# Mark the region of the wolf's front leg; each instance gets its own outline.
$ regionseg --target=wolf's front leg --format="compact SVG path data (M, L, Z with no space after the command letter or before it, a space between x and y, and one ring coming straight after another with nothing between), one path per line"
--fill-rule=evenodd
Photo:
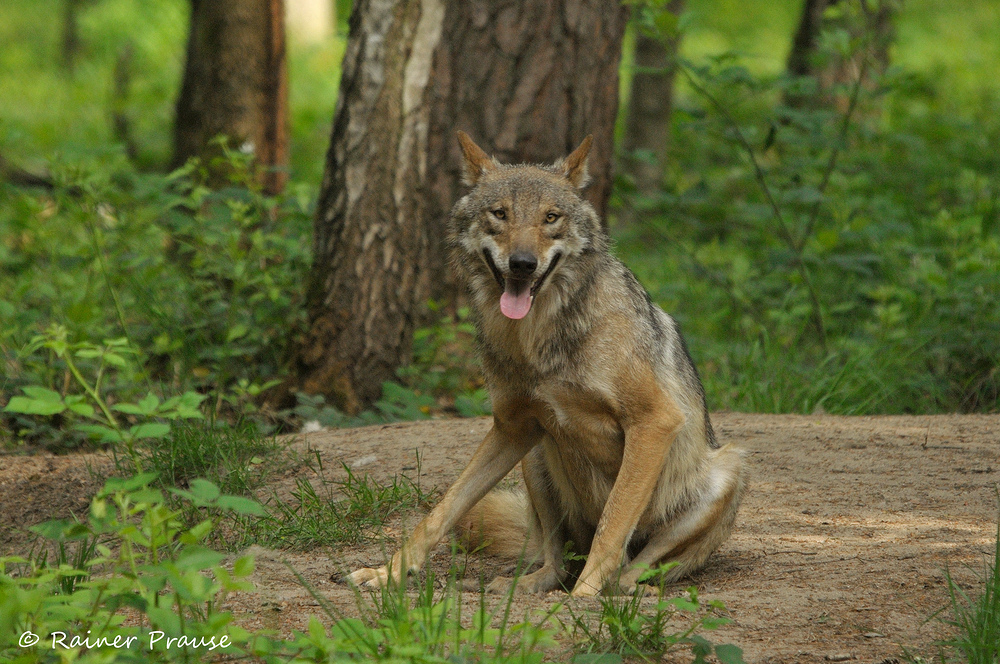
M520 465L529 500L529 515L532 532L529 538L539 542L539 553L543 564L539 570L516 579L505 577L496 577L487 588L490 593L504 594L512 587L523 593L543 593L558 589L567 575L562 560L564 542L563 523L565 516L562 512L544 461L543 444L535 446L525 457ZM524 568L530 567L536 559L521 561Z
M535 420L502 423L496 417L494 425L473 456L470 462L436 507L417 526L410 537L387 565L379 568L362 568L348 575L345 579L350 583L375 587L386 584L390 579L396 583L401 582L406 573L419 570L432 549L479 500L502 479L541 438L542 430Z
M571 594L575 596L594 596L610 582L623 563L628 541L651 500L666 463L667 454L685 419L673 399L658 389L651 390L653 397L651 402L638 404L625 425L625 442L622 462L617 476L601 515L584 568Z

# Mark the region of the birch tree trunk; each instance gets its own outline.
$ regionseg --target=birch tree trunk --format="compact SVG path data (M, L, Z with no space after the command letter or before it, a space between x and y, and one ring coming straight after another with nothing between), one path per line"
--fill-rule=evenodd
M444 250L444 229L451 206L460 195L460 153L454 133L462 128L503 161L550 162L569 153L587 133L595 133L590 198L603 212L609 195L613 124L617 107L617 70L627 13L613 0L496 2L453 0L360 0L353 10L337 108L315 223L314 260L307 300L309 327L299 345L285 397L292 389L323 395L341 410L352 413L372 404L380 395L383 382L394 378L396 368L409 359L413 332L424 304L430 297L455 296Z
M259 179L267 192L276 193L282 189L287 179L288 147L287 75L285 57L284 14L283 0L191 0L192 12L185 70L175 115L173 165L177 167L193 156L210 158L218 153L210 144L219 134L228 137L230 146L253 154L259 169Z

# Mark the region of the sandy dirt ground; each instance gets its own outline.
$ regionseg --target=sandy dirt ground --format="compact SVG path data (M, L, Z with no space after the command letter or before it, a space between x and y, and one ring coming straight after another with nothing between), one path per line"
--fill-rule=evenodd
M843 417L825 416L785 416L715 413L712 418L721 442L735 442L747 450L751 483L733 535L704 570L670 590L677 593L694 583L704 599L723 600L734 623L706 636L742 647L747 662L800 662L851 661L889 663L901 656L902 648L933 654L932 642L945 634L939 622L927 619L947 602L943 571L948 566L956 578L969 583L992 548L997 526L997 484L1000 479L1000 416ZM341 461L384 482L401 473L417 480L416 453L420 454L420 486L444 489L454 480L489 427L488 419L393 424L296 436L290 445L320 457L326 479L338 479ZM304 628L310 615L320 615L318 603L287 568L286 561L323 597L345 614L357 614L354 592L335 581L343 569L381 564L406 524L396 520L387 527L388 540L358 546L307 551L270 551L255 546L257 593L236 599L233 607L241 624L285 631ZM0 457L0 555L25 552L25 527L45 519L83 513L108 463L99 455ZM315 462L278 478L267 490L283 496L299 477L317 481ZM522 613L567 599L562 593L517 598L514 611ZM468 574L491 576L508 566L503 560L470 560ZM443 545L432 558L432 566L447 570L451 555Z

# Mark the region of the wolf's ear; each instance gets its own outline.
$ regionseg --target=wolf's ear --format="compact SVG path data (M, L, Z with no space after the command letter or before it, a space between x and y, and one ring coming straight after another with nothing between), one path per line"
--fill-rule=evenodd
M463 152L463 182L469 186L474 186L483 175L498 168L496 160L490 157L463 131L459 130L456 134Z
M588 168L588 157L593 141L593 135L588 135L576 149L562 161L555 164L562 169L565 176L575 187L582 189L586 187L590 180Z

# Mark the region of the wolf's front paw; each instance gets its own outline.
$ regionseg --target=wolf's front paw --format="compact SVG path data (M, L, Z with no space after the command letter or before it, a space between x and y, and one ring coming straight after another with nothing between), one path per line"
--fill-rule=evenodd
M600 592L602 588L580 580L577 583L570 594L574 597L596 597Z
M367 587L372 588L383 587L387 585L389 580L389 573L387 567L383 566L378 568L360 568L343 578L346 582L359 587Z

